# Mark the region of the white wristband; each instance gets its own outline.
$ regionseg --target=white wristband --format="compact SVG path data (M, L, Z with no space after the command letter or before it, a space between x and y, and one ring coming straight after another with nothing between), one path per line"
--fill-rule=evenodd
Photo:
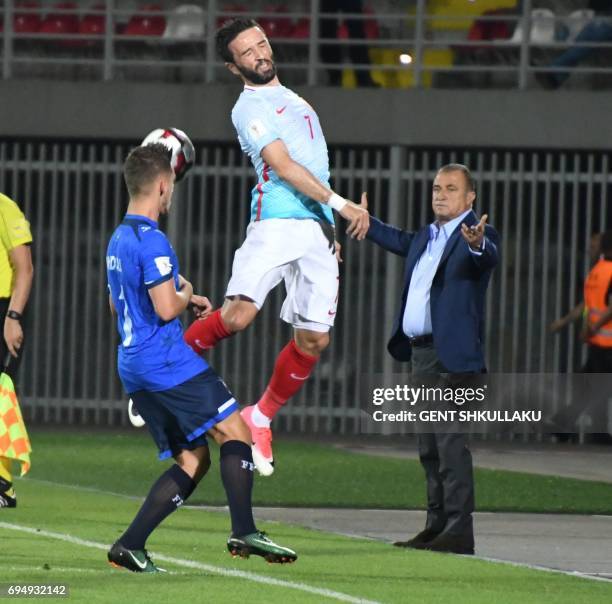
M326 204L339 213L347 204L347 200L343 198L334 192L332 194L328 200Z

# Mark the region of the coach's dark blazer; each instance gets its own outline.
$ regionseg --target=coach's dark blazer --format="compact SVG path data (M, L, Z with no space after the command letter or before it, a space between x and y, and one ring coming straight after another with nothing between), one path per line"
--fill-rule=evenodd
M460 224L449 237L432 284L430 295L431 315L434 344L438 358L450 373L481 372L485 370L484 351L484 318L485 296L491 272L498 262L499 235L493 227L485 224L485 247L481 256L472 254L461 234ZM389 353L398 361L409 361L411 357L411 346L401 327L411 278L417 261L425 250L429 240L429 225L416 232L407 232L372 217L367 238L389 251L406 258L403 289L400 307L388 345ZM463 221L468 227L477 224L478 220L474 212L470 212Z

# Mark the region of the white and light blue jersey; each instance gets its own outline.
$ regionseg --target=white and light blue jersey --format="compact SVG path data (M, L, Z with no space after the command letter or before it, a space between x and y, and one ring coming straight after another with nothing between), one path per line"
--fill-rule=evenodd
M113 233L109 242L106 255L108 287L117 315L117 326L121 341L118 348L118 371L125 389L129 394L140 390L160 391L175 387L207 369L209 365L187 345L183 338L183 328L178 318L165 322L156 313L148 290L172 278L178 288L179 262L170 243L155 221L143 216L128 214Z
M261 152L265 146L278 139L284 142L292 159L307 169L325 186L329 187L329 162L327 146L317 114L306 101L283 85L256 87L245 86L232 111L232 121L236 129L242 150L249 155L258 176L258 182L252 191L251 220L260 220L275 218L313 219L333 223L333 213L331 208L305 196L289 184L281 180L261 157Z

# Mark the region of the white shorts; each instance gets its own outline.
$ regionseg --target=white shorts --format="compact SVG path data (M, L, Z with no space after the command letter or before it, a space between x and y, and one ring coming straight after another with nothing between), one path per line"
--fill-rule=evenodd
M334 323L337 308L339 285L338 263L318 222L308 219L267 219L248 224L246 240L235 253L232 270L232 275L227 288L226 297L241 295L253 300L258 309L262 307L268 294L280 281L284 279L287 295L281 310L280 318L295 327L326 333Z

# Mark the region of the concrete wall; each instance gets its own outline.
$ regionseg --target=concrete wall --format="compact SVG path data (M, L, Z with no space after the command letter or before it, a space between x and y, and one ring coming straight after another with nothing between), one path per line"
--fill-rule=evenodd
M612 92L552 91L423 90L419 91L385 90L351 90L323 88L305 88L298 91L318 110L329 143L382 144L399 143L417 146L479 146L535 148L609 149L612 141ZM230 141L236 138L228 114L240 90L240 85L178 85L155 83L101 82L70 82L13 80L0 82L0 137L18 136L67 138L137 139L156 126L176 126L186 130L194 140Z

